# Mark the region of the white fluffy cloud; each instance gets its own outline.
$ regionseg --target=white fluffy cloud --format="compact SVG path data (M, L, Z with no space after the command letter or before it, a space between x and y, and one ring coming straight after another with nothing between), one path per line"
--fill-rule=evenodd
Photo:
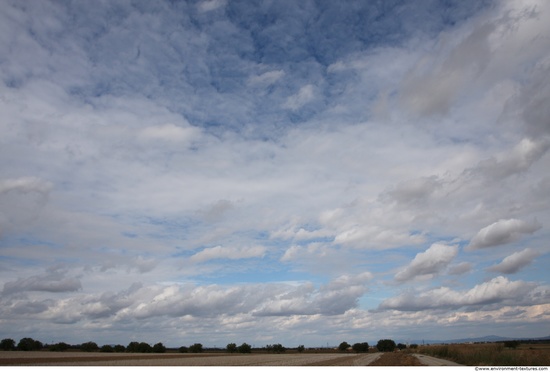
M444 270L455 257L458 252L458 247L439 243L434 243L424 252L417 254L410 264L396 274L395 279L400 282L418 278L428 279Z

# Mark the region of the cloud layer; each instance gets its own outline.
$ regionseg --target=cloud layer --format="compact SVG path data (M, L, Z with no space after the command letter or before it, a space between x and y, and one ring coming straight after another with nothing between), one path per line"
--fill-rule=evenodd
M548 124L550 27L547 1L369 2L251 1L209 1L87 3L79 1L26 3L6 0L0 15L0 149L0 325L7 337L73 342L126 343L136 339L176 346L200 342L210 347L235 342L321 345L394 338L405 341L426 334L442 339L499 334L503 336L536 337L550 324L548 277L550 209L550 128Z

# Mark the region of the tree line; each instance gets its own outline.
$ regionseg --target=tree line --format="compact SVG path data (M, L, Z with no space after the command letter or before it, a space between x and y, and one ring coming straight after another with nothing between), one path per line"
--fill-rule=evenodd
M118 344L98 346L95 342L91 341L76 345L72 345L62 342L48 345L34 339L26 337L21 339L17 344L13 339L6 338L0 341L0 350L10 351L14 350L25 351L33 351L44 350L57 351L78 350L88 352L113 352L118 353L122 352L135 353L163 353L168 350L161 342L151 345L145 342L132 341L126 346ZM369 346L368 342L359 342L352 345L344 341L340 343L337 349L342 352L352 351L358 353L364 353L369 352ZM376 349L382 352L391 352L397 349L401 350L408 347L402 343L396 344L392 339L382 339L377 342ZM238 347L236 343L228 343L224 351L231 353L252 353L252 346L244 342ZM202 343L196 343L189 346L182 346L177 349L178 352L185 353L200 353L204 351ZM277 344L271 344L259 349L262 351L272 353L283 353L288 349L279 343ZM298 352L304 352L305 348L303 344L294 349ZM409 348L414 348L418 345L412 344Z

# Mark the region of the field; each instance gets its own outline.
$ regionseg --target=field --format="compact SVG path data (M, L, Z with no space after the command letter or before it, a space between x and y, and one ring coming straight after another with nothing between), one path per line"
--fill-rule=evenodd
M42 352L28 352L10 351L8 352L0 352L0 365L23 366L162 366L356 366L367 365L377 358L381 353L359 354L352 353L346 354L337 353L323 354L296 353L274 354L237 354L215 353L188 354L176 353L148 354L114 353L115 354L80 352L66 352L58 353L46 351Z
M450 360L460 364L471 366L550 366L550 344L522 344L516 349L505 348L502 343L489 343L485 344L460 344L440 345L426 346L420 347L416 352Z

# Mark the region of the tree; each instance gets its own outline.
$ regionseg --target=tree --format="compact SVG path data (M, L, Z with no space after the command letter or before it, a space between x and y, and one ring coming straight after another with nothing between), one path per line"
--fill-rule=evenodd
M237 345L234 343L230 343L226 346L227 352L232 353L238 352L237 351Z
M304 345L300 345L297 347L297 351L300 353L304 352L305 348Z
M60 352L68 350L70 347L70 345L64 342L60 342L49 346L49 350L51 351Z
M155 353L164 353L166 352L166 348L161 342L154 344L152 351Z
M148 343L144 342L140 342L138 347L138 351L141 353L148 353L152 352L152 348Z
M31 338L22 338L19 342L17 346L18 351L19 350L26 351L36 351L42 349L43 345L40 341L35 340Z
M401 350L406 349L407 347L406 345L402 343L398 343L397 346L398 349Z
M347 351L350 346L347 342L343 341L345 342L340 343L339 347L338 345L338 350L343 351Z
M100 349L100 352L113 352L114 350L114 349L111 345L105 344L107 345L103 345Z
M200 343L195 343L189 347L189 351L192 353L199 353L203 352L203 345Z
M131 342L130 342L126 348L126 351L130 353L135 353L139 352L139 342L133 341Z
M357 343L353 344L352 349L357 353L364 353L368 352L369 348L369 346L368 342L364 342L360 343Z
M99 349L98 345L94 342L90 341L80 345L80 350L86 352L91 352L98 351Z
M15 341L12 339L4 339L0 341L0 349L6 351L13 351L15 348Z
M280 344L273 344L272 346L272 350L277 353L282 353L286 351L286 349L283 345L279 343Z
M245 342L238 347L238 351L241 353L251 353L251 346Z
M187 353L188 351L188 347L184 346L182 346L177 350L181 353Z
M395 350L396 346L395 342L393 340L389 339L378 340L377 347L378 351L383 352L391 352Z
M126 351L126 347L120 344L116 344L118 345L115 345L113 349L115 353L116 352L118 353L120 352L124 352Z

